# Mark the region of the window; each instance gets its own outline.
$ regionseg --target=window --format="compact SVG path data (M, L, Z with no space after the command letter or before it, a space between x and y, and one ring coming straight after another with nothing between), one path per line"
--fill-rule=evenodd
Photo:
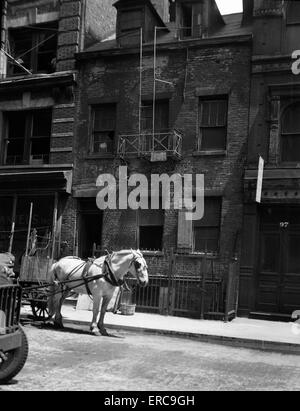
M125 32L137 30L141 27L142 23L142 11L140 10L131 10L129 11L122 11L120 17L120 31L124 33Z
M283 162L300 162L300 102L298 102L288 107L288 108L284 113L282 118L281 135L281 158Z
M182 7L182 31L183 37L190 37L192 36L193 16L193 12L192 5L190 4L183 4Z
M218 252L219 248L220 225L221 217L221 205L222 201L221 198L216 197L216 198L209 197L205 199L204 217L201 220L193 222L193 251L198 252L205 252L214 253Z
M138 210L138 247L142 250L162 250L163 237L164 219L164 214L163 210Z
M156 100L155 105L155 132L158 133L169 132L169 100ZM142 104L142 111L141 115L142 123L142 130L147 130L152 131L153 127L153 101L144 101Z
M169 0L169 10L170 22L176 22L176 5L175 0Z
M199 126L198 151L222 150L226 150L227 124L227 116L228 104L226 99L219 99L217 100L200 100L199 111Z
M106 104L93 107L93 117L92 152L97 153L103 154L108 153L113 153L114 149L115 130L116 124L116 104Z
M298 1L292 0L294 1L289 1L287 7L287 14L286 16L287 24L300 24L300 2Z
M50 144L52 117L52 110L48 109L41 109L43 110L6 112L5 117L7 127L5 143L5 154L4 163L7 165L30 164L44 164L49 162Z
M8 52L21 64L33 73L50 73L55 71L55 63L57 48L57 33L58 27L56 23L52 23L50 24L40 25L33 28L11 29L9 32L9 47ZM8 72L10 75L25 74L25 70L18 66L13 60L9 59L8 62Z

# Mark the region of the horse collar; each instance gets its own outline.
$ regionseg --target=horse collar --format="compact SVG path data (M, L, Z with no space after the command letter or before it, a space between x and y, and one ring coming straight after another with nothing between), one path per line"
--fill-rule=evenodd
M108 258L107 257L104 261L105 266L107 271L104 277L107 282L112 285L118 287L116 286L120 286L124 284L124 280L117 280L111 268L110 263Z

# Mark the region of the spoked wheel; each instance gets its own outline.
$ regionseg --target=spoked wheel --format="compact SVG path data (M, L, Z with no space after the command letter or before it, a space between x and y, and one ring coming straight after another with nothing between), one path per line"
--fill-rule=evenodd
M33 315L35 320L45 321L48 319L49 315L49 311L47 305L47 301L31 301L31 307Z
M15 349L2 353L2 356L0 358L0 383L7 383L21 371L27 359L28 353L28 341L26 335L20 327L21 339L21 346Z

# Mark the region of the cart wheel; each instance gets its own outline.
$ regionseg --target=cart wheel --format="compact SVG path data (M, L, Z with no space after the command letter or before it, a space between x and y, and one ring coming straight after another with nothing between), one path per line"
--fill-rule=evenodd
M34 318L36 320L46 321L48 319L49 315L49 311L47 306L47 302L36 302L32 301L31 303L31 307Z
M29 349L28 346L28 341L26 335L20 327L21 339L21 346L17 348L4 353L6 359L0 359L0 383L7 383L21 371L27 359Z

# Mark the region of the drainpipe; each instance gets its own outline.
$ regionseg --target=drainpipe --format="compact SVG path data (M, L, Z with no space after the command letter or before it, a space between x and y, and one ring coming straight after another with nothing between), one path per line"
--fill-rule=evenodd
M7 26L7 0L3 0L1 6L1 29L0 42L1 50L5 50L6 52L6 46ZM7 61L6 55L2 52L1 51L0 58L0 76L3 77L6 75L6 59Z

